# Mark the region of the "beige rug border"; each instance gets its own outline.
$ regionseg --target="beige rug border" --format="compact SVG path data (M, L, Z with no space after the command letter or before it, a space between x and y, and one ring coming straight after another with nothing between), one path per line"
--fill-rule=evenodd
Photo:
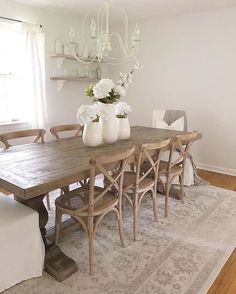
M222 260L218 263L218 267L210 274L208 279L207 280L202 286L198 294L206 294L211 287L221 271L234 250L235 247L231 248L233 249L229 249L221 259Z
M218 276L223 268L225 264L233 252L236 247L236 245L228 249L228 250L223 256L218 264L218 267L214 269L214 270L209 276L207 280L202 286L198 294L206 294L211 287ZM220 187L213 185L209 184L208 186L219 189L220 190L230 192L236 196L236 191L231 190Z

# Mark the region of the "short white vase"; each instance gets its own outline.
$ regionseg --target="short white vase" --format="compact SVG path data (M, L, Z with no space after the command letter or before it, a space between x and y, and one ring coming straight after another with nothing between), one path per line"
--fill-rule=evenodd
M115 105L113 104L105 104L103 105L106 115L106 119L102 119L101 123L102 127L103 137L103 142L108 144L112 144L116 142L118 138L119 128L119 124L118 119L116 116L115 109Z
M84 125L83 136L83 141L86 146L91 147L96 147L102 144L103 140L102 129L100 122L92 122L88 124L86 124Z
M118 140L127 140L130 136L130 126L128 118L118 118L119 124L119 129Z

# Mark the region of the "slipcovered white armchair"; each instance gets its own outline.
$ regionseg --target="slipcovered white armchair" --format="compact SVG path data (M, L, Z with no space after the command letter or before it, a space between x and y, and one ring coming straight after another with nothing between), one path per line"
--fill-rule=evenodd
M153 127L180 131L187 131L187 119L186 112L182 110L153 110ZM196 173L195 166L192 160L192 157L186 159L184 177L184 185L186 186L190 186L196 184L197 184L195 180ZM162 154L161 159L161 160L166 161L170 160L169 159L169 151L167 151ZM176 151L173 155L173 160L178 158L179 157L177 152ZM173 182L173 184L179 184L179 181L177 177Z
M30 208L14 200L8 196L0 195L0 292L24 280L30 279L30 278L42 276L42 274L44 263L44 256L45 250L39 227L39 216L37 212Z

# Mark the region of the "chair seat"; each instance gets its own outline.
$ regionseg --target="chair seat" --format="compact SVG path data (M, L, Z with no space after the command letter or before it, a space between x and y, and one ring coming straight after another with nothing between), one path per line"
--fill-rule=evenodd
M167 175L168 167L168 162L164 161L161 161L159 167L159 176L165 176ZM181 174L182 170L182 167L180 165L176 164L172 166L170 170L170 174L171 176Z
M79 188L71 191L60 196L56 199L55 204L69 214L78 215L78 216L87 217L89 214L87 204L88 206L89 188L84 187L86 188ZM107 192L105 195L94 204L94 210L93 215L95 216L103 214L105 211L111 208L116 206L118 203L118 198L114 196L114 194ZM94 199L96 200L97 196L105 189L103 189L99 187L94 187Z
M160 161L159 170L159 172L158 176L166 176L167 174L168 166L168 162L164 161ZM176 164L171 168L170 173L172 175L176 175L181 173L182 171L182 167L180 165ZM144 172L148 170L151 166L149 162L146 162L142 164L141 169Z
M134 189L135 185L136 177L136 173L132 172L126 172L124 173L123 188L125 190ZM154 182L153 179L146 177L139 183L139 190L141 193L144 189L145 190L150 187L150 188L154 186Z

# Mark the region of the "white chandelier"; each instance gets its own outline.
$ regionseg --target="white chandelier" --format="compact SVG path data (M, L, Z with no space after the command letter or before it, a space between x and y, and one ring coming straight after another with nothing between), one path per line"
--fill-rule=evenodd
M136 55L139 46L140 40L140 32L138 24L135 25L135 29L130 38L129 37L129 27L128 18L126 12L122 9L114 6L107 0L106 3L99 7L97 12L96 21L92 18L90 18L90 32L86 31L86 21L88 22L89 17L89 13L84 16L82 24L82 38L80 46L80 52L78 55L75 50L72 50L72 54L75 59L81 62L86 64L96 62L103 62L116 65L121 64L128 61L134 60L138 63ZM110 17L113 10L122 20L124 27L124 32L123 39L120 33L111 29L110 24ZM112 57L111 53L113 49L113 45L115 41L115 45L119 45L121 53L120 57ZM89 51L89 58L85 57L86 55L86 50ZM74 34L72 30L71 34L71 42Z

